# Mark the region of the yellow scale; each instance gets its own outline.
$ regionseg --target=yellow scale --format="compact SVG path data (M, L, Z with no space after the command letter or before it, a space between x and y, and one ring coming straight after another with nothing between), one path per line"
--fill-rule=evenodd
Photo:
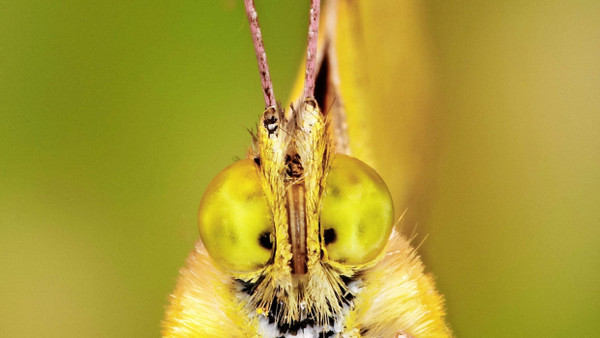
M285 111L274 103L262 41L252 0L245 0L260 63L267 109L261 117L249 156L225 168L209 185L200 204L199 213L200 238L182 270L163 323L163 337L449 337L451 333L444 320L443 298L436 291L431 278L424 273L422 264L407 240L394 230L394 209L389 189L375 170L360 160L350 156L353 132L348 130L347 111L353 98L341 94L344 90L339 72L335 41L336 31L346 21L337 20L338 15L359 5L348 1L329 1L321 22L325 26L318 38L319 55L311 47L311 38L315 46L319 19L319 1L312 1L310 17L309 42L304 95L298 90L299 104ZM322 72L327 68L327 80L314 86L315 77L324 75L316 72L315 66Z

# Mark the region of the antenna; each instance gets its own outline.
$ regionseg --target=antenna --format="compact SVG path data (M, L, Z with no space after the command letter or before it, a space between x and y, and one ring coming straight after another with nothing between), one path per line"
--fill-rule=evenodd
M320 0L311 0L307 46L306 66L304 90L304 99L310 98L314 98L314 94L316 74L316 67L318 35L320 11Z
M256 11L254 3L254 0L244 0L245 7L250 26L251 33L258 65L266 108L275 107L276 103L275 97L269 71L266 54Z

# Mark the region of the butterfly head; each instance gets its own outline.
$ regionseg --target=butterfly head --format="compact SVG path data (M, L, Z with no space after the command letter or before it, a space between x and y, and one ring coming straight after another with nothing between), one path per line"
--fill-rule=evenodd
M393 226L393 208L389 191L375 171L361 161L345 155L332 155L332 142L325 117L314 100L308 98L296 108L285 112L278 108L269 108L264 112L256 134L252 159L238 161L221 172L210 185L201 203L199 213L201 238L214 263L232 276L231 287L241 307L247 314L248 320L262 327L261 331L274 330L283 333L310 327L323 331L334 331L335 327L353 308L355 295L361 287L360 271L376 262L386 244Z

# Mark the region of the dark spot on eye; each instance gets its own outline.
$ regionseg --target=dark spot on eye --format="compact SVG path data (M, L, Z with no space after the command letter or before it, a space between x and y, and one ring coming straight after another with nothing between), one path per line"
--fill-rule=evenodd
M254 163L259 166L261 165L261 161L259 157L255 157L254 159Z
M246 196L246 200L249 202L250 202L255 199L260 198L262 198L264 195L262 191L258 190L255 190Z
M333 184L330 188L329 192L328 190L329 195L335 197L339 197L341 194L341 192L338 186L334 185Z
M360 177L355 174L348 174L347 179L349 184L351 185L355 185L359 183L360 183Z
M357 232L359 237L363 235L364 235L365 231L366 230L363 222L360 222L357 227Z
M332 228L330 229L325 229L324 234L324 240L326 245L330 244L336 241L337 237L335 230Z
M214 233L218 236L222 238L226 238L230 243L231 244L237 244L238 242L238 237L237 233L233 230L224 226L221 231Z
M260 234L259 238L259 242L260 246L268 250L272 250L273 248L273 243L271 239L271 237L272 237L270 232L264 232Z

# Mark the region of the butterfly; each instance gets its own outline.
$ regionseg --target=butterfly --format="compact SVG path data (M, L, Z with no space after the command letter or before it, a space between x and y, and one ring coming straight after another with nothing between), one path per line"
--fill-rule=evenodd
M260 118L248 157L227 167L212 180L202 199L199 210L200 238L182 270L163 323L163 337L443 337L452 335L444 317L443 300L410 243L394 229L394 208L390 191L380 175L370 166L353 155L348 112L355 101L342 86L349 84L341 73L336 43L342 44L344 40L336 37L343 22L337 20L345 11L359 5L348 1L328 1L322 19L320 1L312 0L309 15L308 45L302 85L295 103L285 110L275 99L254 1L244 0L257 58L266 108Z

